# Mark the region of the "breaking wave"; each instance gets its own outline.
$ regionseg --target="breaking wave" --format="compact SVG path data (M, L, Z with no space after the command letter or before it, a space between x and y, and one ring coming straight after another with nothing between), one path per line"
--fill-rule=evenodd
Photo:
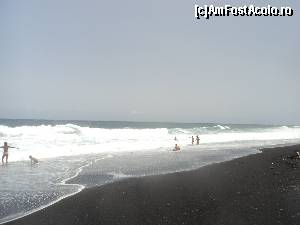
M300 126L254 127L235 127L232 125L219 125L203 126L188 128L132 128L128 127L120 128L100 128L76 125L69 123L70 124L58 125L20 126L12 127L0 125L0 142L6 141L13 146L19 147L19 149L10 149L10 161L16 161L27 160L29 155L33 155L39 158L50 158L54 157L96 153L113 153L133 151L141 151L157 149L169 148L174 145L174 136L182 146L189 145L191 141L191 136L199 135L201 140L201 144L211 145L223 143L239 143L242 147L249 141L253 142L278 141L295 141L300 140Z

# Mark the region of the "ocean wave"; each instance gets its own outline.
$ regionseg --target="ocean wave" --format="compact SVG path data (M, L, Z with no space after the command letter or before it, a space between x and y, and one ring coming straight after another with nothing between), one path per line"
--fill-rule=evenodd
M126 174L119 172L121 173L111 172L107 174L113 176L113 179L116 180L120 180L121 179L133 177L133 175L130 175Z
M300 127L294 127L280 126L276 127L272 126L266 127L236 127L234 128L230 125L215 125L199 127L185 128L144 128L140 129L127 127L110 129L106 128L96 128L86 127L68 123L64 125L50 125L28 126L12 127L0 125L0 142L7 141L10 145L18 147L21 149L10 149L10 161L14 161L27 160L30 154L38 158L47 158L95 153L106 153L110 154L129 151L132 152L137 151L171 149L175 144L174 139L176 135L177 142L182 146L191 144L191 136L200 135L201 144L208 144L212 145L218 143L233 142L240 143L250 141L255 142L255 141L290 140L300 140Z
M222 130L230 129L230 127L225 125L221 126L223 125L217 125L213 127L218 128Z

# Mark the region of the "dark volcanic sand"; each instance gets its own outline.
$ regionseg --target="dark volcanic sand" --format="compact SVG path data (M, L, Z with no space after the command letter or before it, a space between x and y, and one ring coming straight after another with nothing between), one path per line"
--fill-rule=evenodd
M87 189L78 194L63 200L43 210L7 224L32 225L77 225L116 224L125 225L134 224L138 225L147 224L155 225L160 224L215 224L219 225L224 224L232 225L253 224L262 225L266 224L273 225L277 224L288 225L300 224L300 160L285 160L287 155L293 154L296 150L300 151L300 146L295 146L265 150L260 154L256 154L226 162L207 166L194 171L139 178L133 178L95 188Z

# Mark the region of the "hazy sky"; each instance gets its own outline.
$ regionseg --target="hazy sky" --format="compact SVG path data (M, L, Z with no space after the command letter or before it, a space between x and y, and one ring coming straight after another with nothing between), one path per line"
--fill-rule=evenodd
M0 95L1 99L0 118L35 118L58 119L111 120L209 122L300 124L300 43L300 22L298 12L300 5L296 0L268 1L274 6L292 6L296 13L291 17L215 17L208 20L194 18L194 4L236 5L249 3L264 6L264 1L241 1L233 0L221 1L169 0L134 1L68 0L0 0Z

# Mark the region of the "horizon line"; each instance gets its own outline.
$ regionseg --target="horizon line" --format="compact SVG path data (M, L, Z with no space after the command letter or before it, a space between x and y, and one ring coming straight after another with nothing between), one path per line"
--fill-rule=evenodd
M28 118L0 118L0 120L27 120L46 121L69 121L88 122L118 122L137 123L159 123L186 124L214 124L229 125L227 124L236 125L262 125L277 126L292 125L296 126L296 124L279 124L259 123L236 123L226 122L228 123L222 122L185 122L179 121L181 122L171 121L141 121L121 120L97 120L77 119L48 119L40 118L36 119Z

